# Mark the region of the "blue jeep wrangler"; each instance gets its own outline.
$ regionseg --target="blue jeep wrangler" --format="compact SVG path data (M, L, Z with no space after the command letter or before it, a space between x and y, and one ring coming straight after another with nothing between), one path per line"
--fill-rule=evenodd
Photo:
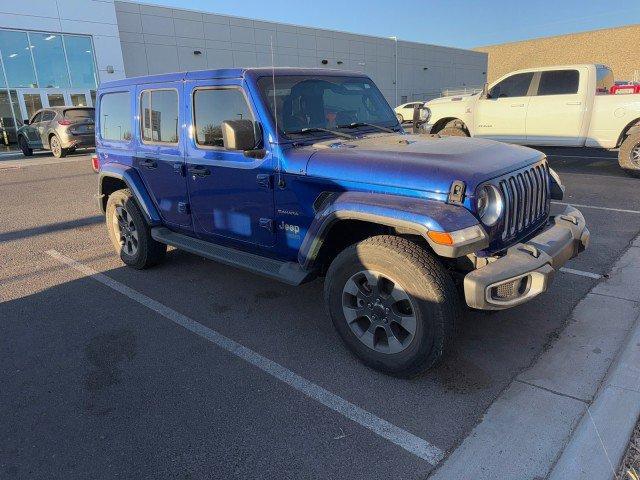
M397 376L413 376L431 368L450 350L463 301L473 309L498 310L519 305L547 290L556 270L586 247L590 236L581 212L569 206L560 215L550 216L551 199L562 199L563 187L542 153L528 148L475 139L406 134L377 86L366 75L328 70L252 68L201 71L133 78L103 84L99 90L96 118L96 144L100 166L99 199L112 243L124 263L140 270L162 261L168 245L297 286L322 275L328 313L346 346L369 366Z

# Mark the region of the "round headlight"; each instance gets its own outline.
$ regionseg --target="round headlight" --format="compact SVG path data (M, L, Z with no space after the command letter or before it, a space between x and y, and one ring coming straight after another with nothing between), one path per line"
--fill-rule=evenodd
M496 187L492 185L484 185L478 193L476 204L478 216L484 225L488 226L492 226L496 224L501 217L504 209L504 204L502 196Z

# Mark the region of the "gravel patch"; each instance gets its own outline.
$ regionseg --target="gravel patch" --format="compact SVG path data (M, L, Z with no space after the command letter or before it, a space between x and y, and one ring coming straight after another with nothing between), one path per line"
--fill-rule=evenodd
M627 474L628 470L634 469L640 475L640 420L636 425L628 447L627 452L618 472L617 478L621 480L633 480L633 476Z

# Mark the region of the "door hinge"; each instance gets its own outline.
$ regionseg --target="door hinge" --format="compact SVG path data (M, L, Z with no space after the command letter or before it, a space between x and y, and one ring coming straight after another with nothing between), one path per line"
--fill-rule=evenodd
M185 202L178 202L178 213L183 214L190 214L190 207L189 203Z
M257 177L257 182L260 187L266 189L266 190L270 190L273 188L272 175L268 174L258 174Z
M259 226L273 233L273 219L267 218L260 218L259 221Z

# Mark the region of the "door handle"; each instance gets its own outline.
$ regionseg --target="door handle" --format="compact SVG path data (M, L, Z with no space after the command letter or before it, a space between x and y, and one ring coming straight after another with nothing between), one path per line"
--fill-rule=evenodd
M567 102L566 105L580 105L583 103L580 101L577 101L573 102Z
M157 168L157 163L155 160L146 158L147 159L142 159L139 164L142 167L150 169L154 169Z
M188 169L189 174L191 174L194 178L197 177L204 177L210 175L210 170L206 167L198 165L194 165L196 166L190 166Z
M526 105L522 104L512 104L511 107L523 107Z

